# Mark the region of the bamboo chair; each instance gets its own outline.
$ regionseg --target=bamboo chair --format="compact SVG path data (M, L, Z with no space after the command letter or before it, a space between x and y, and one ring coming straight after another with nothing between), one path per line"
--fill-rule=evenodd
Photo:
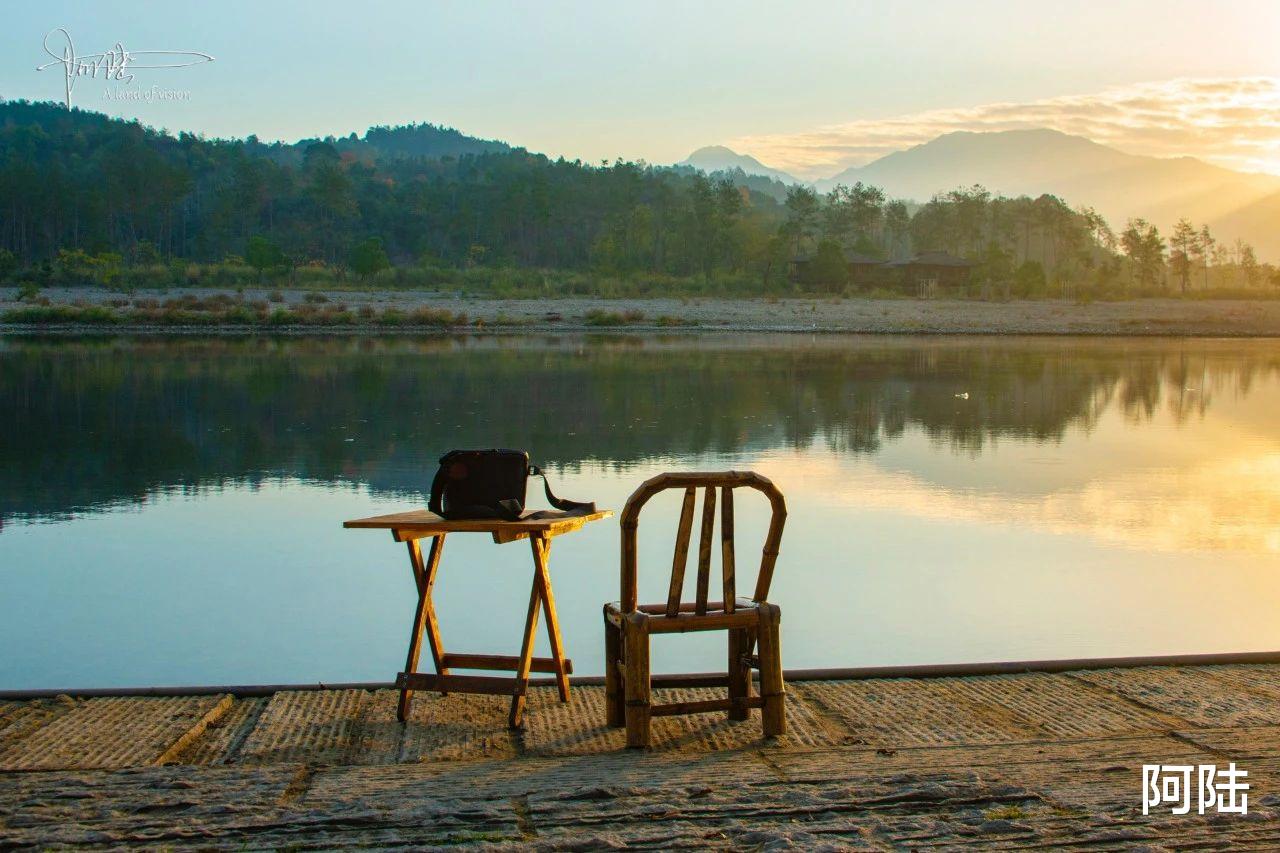
M780 608L766 601L775 566L786 516L785 499L769 479L755 473L730 471L710 473L666 473L650 479L632 494L621 513L621 601L604 605L606 645L606 705L608 726L626 727L628 747L648 747L651 717L727 710L730 720L747 720L751 708L761 708L764 734L769 737L785 734L784 691L779 640ZM728 686L728 699L652 705L651 688L665 679L650 677L650 636L655 634L726 630L728 634L728 675L711 683ZM684 489L667 603L637 605L637 530L639 513L649 498L666 489ZM763 493L771 503L772 515L753 596L750 600L737 597L734 546L734 489L747 486ZM697 490L703 490L695 602L681 602L692 529ZM718 489L721 513L722 601L708 601L711 555ZM761 696L752 696L752 669L760 670ZM752 653L758 642L759 654Z

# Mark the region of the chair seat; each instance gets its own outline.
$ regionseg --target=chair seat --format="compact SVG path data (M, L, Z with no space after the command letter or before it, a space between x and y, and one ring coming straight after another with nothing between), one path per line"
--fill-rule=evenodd
M658 604L640 604L636 606L639 611L652 615L665 615L667 608L665 603ZM753 610L757 609L757 602L741 597L735 597L735 612L749 609ZM707 606L707 614L724 613L724 606L723 601L708 601ZM696 614L696 603L682 602L679 607L679 614ZM621 602L615 601L604 605L612 612L621 614Z
M676 616L666 616L666 604L645 604L637 606L637 612L644 615L649 633L654 634L723 630L729 628L754 627L761 619L761 604L747 599L735 598L735 611L726 612L722 601L708 602L706 614L698 614L694 603L682 603ZM605 616L613 624L620 626L625 617L618 602L611 602L605 606Z

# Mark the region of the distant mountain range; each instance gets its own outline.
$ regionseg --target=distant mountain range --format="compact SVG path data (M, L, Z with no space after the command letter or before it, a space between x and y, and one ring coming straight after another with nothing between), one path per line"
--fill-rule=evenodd
M1082 137L1047 129L993 132L955 132L813 183L823 193L840 183L851 185L858 181L882 188L889 196L925 202L938 192L975 184L1008 196L1055 194L1073 206L1088 205L1097 210L1119 231L1130 217L1143 217L1158 225L1166 236L1178 218L1186 217L1197 225L1207 223L1220 240L1248 240L1265 259L1280 259L1280 176L1232 171L1189 157L1168 159L1128 154ZM789 183L801 183L792 177L724 147L702 148L683 163L712 171L704 163L718 168L737 167L749 174L761 174Z

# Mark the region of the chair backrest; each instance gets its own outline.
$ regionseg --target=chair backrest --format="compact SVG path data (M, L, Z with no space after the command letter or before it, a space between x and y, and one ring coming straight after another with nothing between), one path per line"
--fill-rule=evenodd
M723 608L728 613L734 611L736 595L733 490L742 487L753 488L763 493L771 503L772 515L764 546L753 601L766 601L778 554L786 515L785 499L770 480L753 472L729 472L665 473L646 481L627 500L620 517L622 536L621 559L621 610L627 614L637 609L637 531L639 514L645 503L657 493L670 489L683 488L684 493L665 615L674 616L680 612L685 573L692 531L696 493L701 488L704 493L698 554L697 592L694 612L704 616L708 610L708 591L717 488L720 494Z

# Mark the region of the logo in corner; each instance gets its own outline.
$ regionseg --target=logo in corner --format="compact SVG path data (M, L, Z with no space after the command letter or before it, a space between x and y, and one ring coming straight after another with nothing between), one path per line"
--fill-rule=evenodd
M135 81L134 71L181 68L214 61L214 56L198 51L159 50L129 51L118 40L112 48L100 53L77 54L72 37L66 29L61 27L50 31L43 40L44 51L54 59L36 67L37 72L61 65L64 72L65 103L69 110L72 106L72 94L78 79L87 77L127 85ZM183 94L154 87L151 94L137 100L176 99Z

